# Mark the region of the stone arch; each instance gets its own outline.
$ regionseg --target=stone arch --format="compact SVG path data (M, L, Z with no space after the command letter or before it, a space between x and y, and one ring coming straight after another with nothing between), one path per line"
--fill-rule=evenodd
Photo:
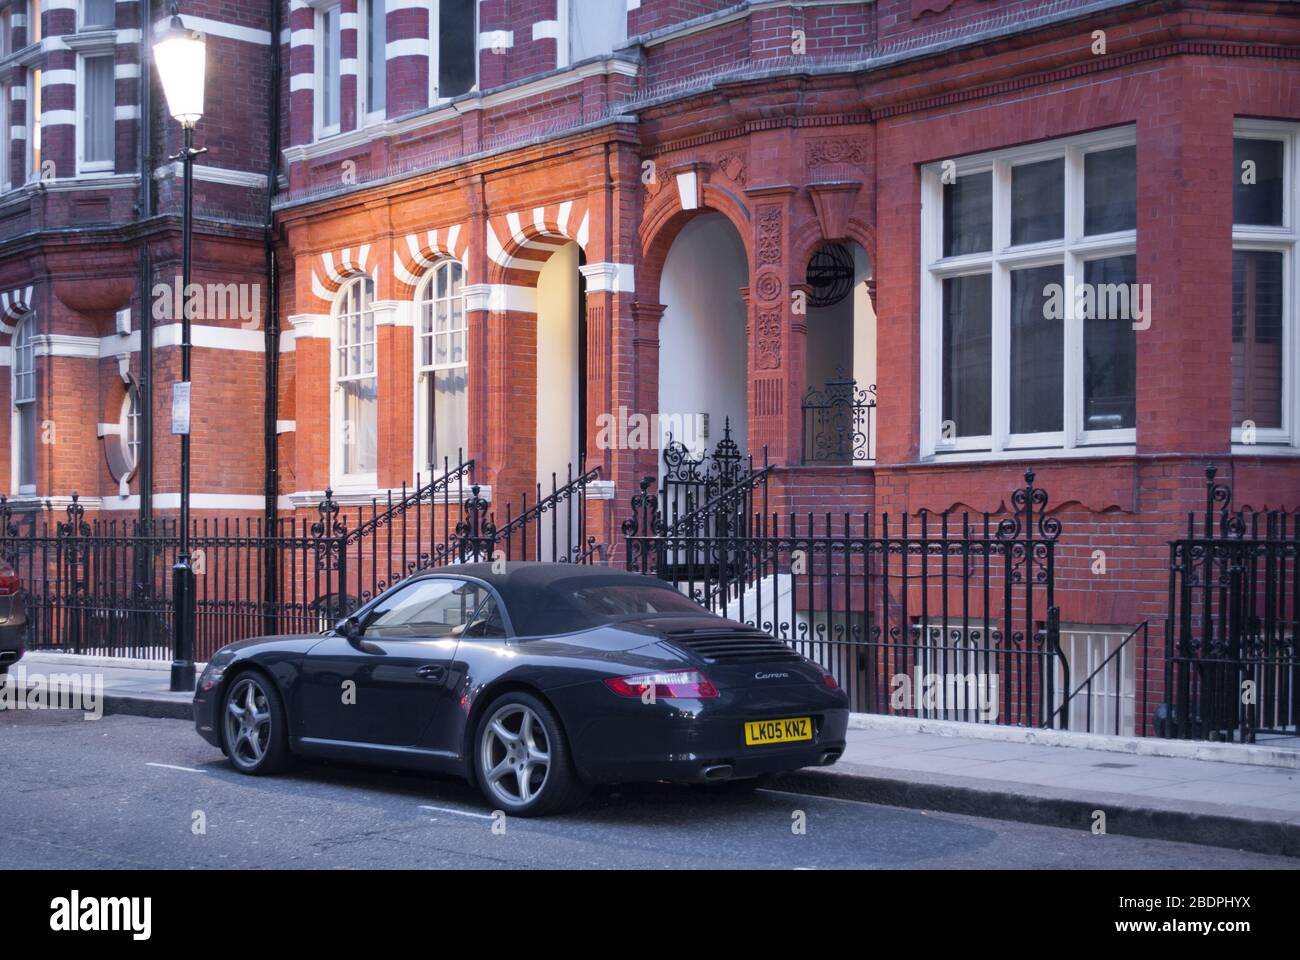
M697 209L683 209L677 189L665 187L645 211L640 232L642 258L637 280L637 297L641 302L652 303L657 301L664 264L673 242L688 222L695 217L707 213L720 213L729 220L744 244L747 262L753 263L750 210L741 199L727 189L706 182L702 188L703 202Z

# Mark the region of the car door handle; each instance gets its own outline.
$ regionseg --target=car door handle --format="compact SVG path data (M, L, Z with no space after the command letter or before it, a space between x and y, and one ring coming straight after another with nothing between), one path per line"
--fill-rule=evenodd
M440 681L445 679L447 672L446 667L439 665L425 665L417 669L417 675L422 678L433 681Z

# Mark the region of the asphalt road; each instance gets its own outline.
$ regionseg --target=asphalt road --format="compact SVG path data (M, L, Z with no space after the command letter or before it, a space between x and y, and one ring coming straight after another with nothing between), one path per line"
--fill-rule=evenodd
M597 794L578 814L544 820L509 819L503 833L494 833L492 816L475 791L453 780L341 767L310 766L278 779L241 777L183 721L112 716L93 722L67 712L0 713L0 868L260 868L808 868L1300 868L1294 860L1185 844L1164 842L763 791L748 797L717 796L697 788L653 785ZM791 828L799 811L806 817L806 832L799 836ZM200 812L207 831L193 831Z

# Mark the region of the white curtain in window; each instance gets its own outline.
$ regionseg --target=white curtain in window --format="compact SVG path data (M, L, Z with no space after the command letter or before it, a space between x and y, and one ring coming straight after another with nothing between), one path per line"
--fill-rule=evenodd
M112 27L115 22L115 0L83 0L83 9L82 26L87 27Z
M616 45L626 39L627 12L624 4L607 0L568 0L570 13L569 34L569 62L575 63L587 58L611 53Z
M17 423L17 475L20 486L27 487L35 484L36 439L35 368L34 346L32 339L32 321L24 320L17 325L12 340L12 395Z
M340 421L336 426L343 474L352 477L374 474L377 464L377 385L375 320L372 305L374 286L369 277L351 282L342 292L337 315L335 377L342 396L339 413Z
M340 57L341 53L340 38L340 8L335 6L321 12L321 26L322 40L320 50L321 61L319 68L321 87L319 94L321 101L321 124L325 127L337 126L340 122Z
M419 306L419 352L417 376L420 380L425 458L424 468L440 471L447 462L455 463L467 443L468 423L467 372L467 325L463 289L463 267L458 261L446 260L436 265L422 288Z
M369 0L367 7L367 43L366 108L368 113L377 113L385 110L386 102L386 7L384 0Z
M83 160L89 163L112 163L114 156L115 96L114 79L114 59L112 55L85 58L83 62Z

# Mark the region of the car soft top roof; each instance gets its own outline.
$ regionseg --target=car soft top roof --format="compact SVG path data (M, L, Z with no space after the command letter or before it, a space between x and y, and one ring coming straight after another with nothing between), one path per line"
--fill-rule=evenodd
M511 562L505 565L505 573L494 573L492 563L457 564L433 571L430 575L462 575L485 581L497 590L505 604L515 633L521 636L537 636L572 632L594 626L606 621L594 618L571 601L573 591L588 586L619 583L673 589L670 584L652 577L607 568L568 563Z

